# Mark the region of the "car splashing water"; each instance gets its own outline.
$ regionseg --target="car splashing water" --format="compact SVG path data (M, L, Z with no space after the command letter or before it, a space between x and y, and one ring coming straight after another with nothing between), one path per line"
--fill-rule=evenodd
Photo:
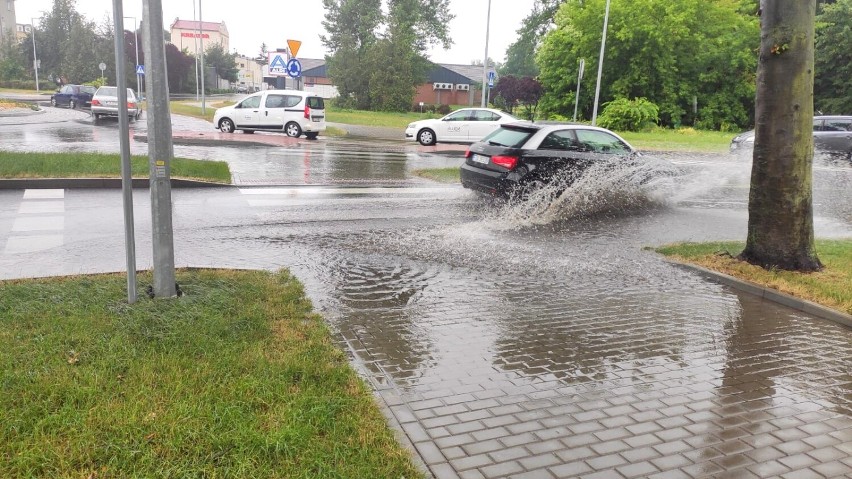
M497 229L514 229L547 224L581 217L614 217L634 214L667 205L673 192L681 182L681 176L685 173L668 161L641 156L628 161L618 158L599 160L585 170L581 176L575 179L569 174L557 174L550 182L522 195L516 195L496 209L493 215L485 220Z

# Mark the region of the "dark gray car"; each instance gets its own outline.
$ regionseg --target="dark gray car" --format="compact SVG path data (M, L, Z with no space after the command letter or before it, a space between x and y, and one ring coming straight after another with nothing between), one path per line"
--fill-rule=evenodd
M844 156L852 161L852 116L814 116L813 131L815 150L822 153ZM755 131L751 130L735 137L732 141L730 147L731 151L735 153L750 153L754 145Z

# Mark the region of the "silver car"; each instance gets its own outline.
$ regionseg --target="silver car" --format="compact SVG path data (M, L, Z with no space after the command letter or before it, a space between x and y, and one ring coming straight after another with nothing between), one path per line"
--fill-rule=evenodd
M813 135L815 151L835 157L846 158L852 161L852 115L839 116L822 115L813 117ZM754 145L755 131L751 130L740 134L733 138L730 145L730 149L732 153L751 155Z
M101 86L92 97L91 106L91 111L96 121L102 116L118 116L119 108L117 94L117 87L113 86ZM128 117L138 119L141 117L141 108L140 103L132 89L127 88L127 105Z

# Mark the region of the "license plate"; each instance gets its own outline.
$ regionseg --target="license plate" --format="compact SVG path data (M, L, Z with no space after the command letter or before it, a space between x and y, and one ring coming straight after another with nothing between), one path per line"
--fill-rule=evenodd
M105 104L107 106L116 106L117 104L117 102L110 101L106 101Z
M312 115L311 120L315 122L319 122L323 120L325 118L322 116L313 116Z
M472 161L477 163L484 164L488 164L490 160L491 159L487 156L477 154L473 154L472 157Z

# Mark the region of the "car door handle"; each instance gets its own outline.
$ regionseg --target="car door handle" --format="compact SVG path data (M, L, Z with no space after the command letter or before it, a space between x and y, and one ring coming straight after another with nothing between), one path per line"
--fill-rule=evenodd
M268 116L268 111L266 111L265 114L265 116Z

